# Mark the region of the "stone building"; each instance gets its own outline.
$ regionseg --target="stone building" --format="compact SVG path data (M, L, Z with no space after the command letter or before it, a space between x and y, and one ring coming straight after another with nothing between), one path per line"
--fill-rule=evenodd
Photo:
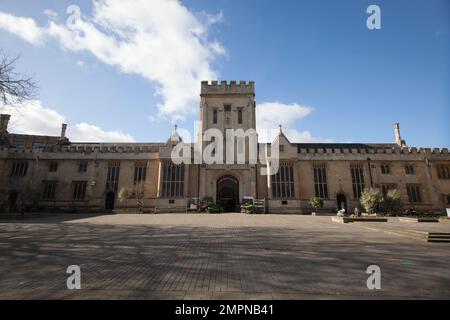
M401 139L399 124L394 124L395 139L393 143L374 144L356 143L291 143L280 129L277 136L270 146L256 144L259 153L263 148L270 150L277 145L279 152L279 169L275 175L262 175L261 170L265 168L272 155L269 151L261 161L251 162L247 154L243 163L235 164L205 163L200 156L201 161L179 164L173 162L171 156L173 147L183 142L176 129L166 142L156 143L92 143L72 142L65 136L66 124L62 125L61 136L42 136L8 133L9 115L2 114L0 124L0 208L4 211L17 211L19 207L37 208L42 210L75 211L103 211L107 209L135 209L141 204L148 212L185 212L188 198L206 198L221 204L228 211L236 210L244 197L250 196L256 199L265 199L266 211L272 213L311 213L308 201L313 196L323 197L325 205L323 210L335 212L337 208L346 207L350 212L359 205L359 197L363 189L371 186L379 189L384 193L391 188L399 189L403 208L414 206L417 211L433 212L438 211L443 213L445 208L450 206L450 157L448 149L410 147ZM192 160L206 149L211 142L205 141L203 134L212 128L224 132L228 129L254 130L256 126L254 82L205 82L201 82L200 106L200 128L198 144L187 144L192 153L187 160ZM252 146L248 138L240 148L249 151ZM125 195L119 202L119 193Z

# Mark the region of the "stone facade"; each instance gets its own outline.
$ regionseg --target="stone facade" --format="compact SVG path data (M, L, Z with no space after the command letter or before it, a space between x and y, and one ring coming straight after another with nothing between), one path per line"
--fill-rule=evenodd
M141 207L150 212L185 212L188 198L206 198L219 203L228 210L235 210L245 196L266 200L267 212L276 213L307 213L312 211L308 204L308 199L314 196L323 196L325 204L323 210L335 212L337 207L344 206L350 211L359 206L358 195L362 189L372 186L383 190L394 187L400 191L403 208L414 206L417 211L442 213L446 207L450 207L450 156L447 149L409 147L401 137L399 124L394 124L394 143L375 144L345 143L291 143L282 132L281 127L275 142L279 143L281 172L278 177L261 175L260 170L267 166L265 162L252 163L247 159L243 164L212 164L198 163L175 165L171 159L172 148L181 141L176 129L166 143L89 143L72 142L65 136L66 124L62 125L61 136L42 136L8 133L9 115L0 115L0 211L17 211L22 207L45 210L68 211L103 211L111 209L134 209ZM202 134L211 128L223 132L227 129L251 130L256 128L254 82L205 82L201 82L200 106L200 127L199 144L189 144L193 155L203 152L210 142L203 139ZM251 146L247 140L244 147L247 152ZM265 147L259 143L258 149Z

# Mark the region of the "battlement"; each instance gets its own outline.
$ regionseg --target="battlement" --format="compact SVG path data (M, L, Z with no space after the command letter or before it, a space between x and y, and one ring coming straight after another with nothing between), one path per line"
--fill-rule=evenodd
M237 81L230 81L229 83L226 81L221 81L220 83L217 81L211 81L211 84L207 81L201 81L201 95L206 94L250 94L255 95L254 85L254 81L249 81L247 84L246 81L241 80L238 84Z

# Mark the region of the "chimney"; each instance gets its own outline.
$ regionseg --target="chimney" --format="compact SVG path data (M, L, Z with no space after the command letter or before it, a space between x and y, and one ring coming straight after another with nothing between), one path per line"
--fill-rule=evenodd
M61 137L60 135L61 140L65 139L66 138L65 136L66 134L67 124L63 123L61 126Z
M7 131L8 125L11 115L7 114L0 114L0 132L2 132Z
M400 127L399 123L394 123L393 125L395 137L395 143L400 146L402 147L406 146L406 144L405 140L402 139L400 133Z

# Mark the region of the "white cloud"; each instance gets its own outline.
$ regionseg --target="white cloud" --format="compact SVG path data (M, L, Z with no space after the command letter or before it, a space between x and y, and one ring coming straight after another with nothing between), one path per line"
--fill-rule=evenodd
M11 119L8 127L8 131L12 132L41 135L52 135L57 136L60 134L61 124L65 122L64 117L56 111L42 106L41 102L36 100L26 102L21 105L10 106L0 105L0 112L3 113L11 114ZM120 131L105 131L94 125L84 123L80 123L73 126L69 125L67 131L67 137L74 142L135 142L133 137Z
M42 44L44 36L44 33L42 29L38 27L34 20L31 18L19 17L4 13L0 11L0 29L3 29L18 36L24 40L33 44L38 45Z
M47 26L40 27L31 19L0 13L0 28L13 33L33 44L42 43L55 38L63 49L73 51L88 51L104 63L118 67L122 72L141 75L156 85L155 94L161 97L163 102L158 105L159 116L179 119L196 111L200 81L219 78L210 64L218 57L226 54L225 48L217 41L209 41L208 36L208 27L223 20L223 15L194 14L176 0L100 0L94 2L92 15L88 17L82 12L83 20L78 20L75 25L78 31L72 31L65 25L50 21Z
M312 107L301 105L296 103L286 104L278 102L267 102L256 105L256 122L259 140L262 142L269 142L273 140L278 132L279 125L282 125L283 132L292 143L309 142L329 142L332 140L313 137L309 131L300 131L294 128L296 122L309 115L313 111Z

